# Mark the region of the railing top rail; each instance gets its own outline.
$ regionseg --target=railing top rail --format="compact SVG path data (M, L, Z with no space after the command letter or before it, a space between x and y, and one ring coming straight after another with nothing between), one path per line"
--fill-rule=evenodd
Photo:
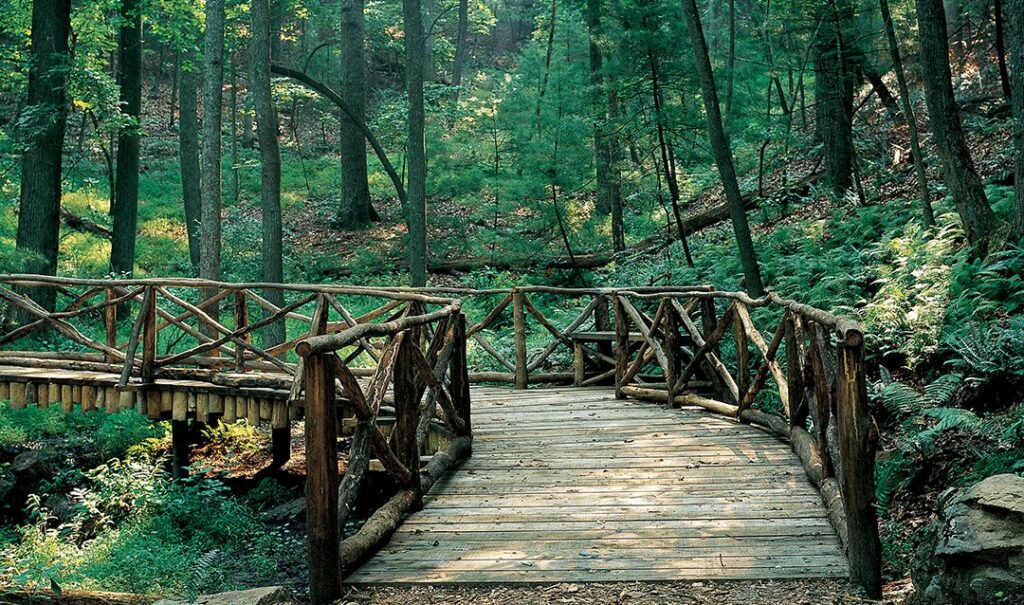
M417 315L407 316L377 324L359 324L338 333L313 336L299 342L296 346L296 352L302 357L335 351L344 347L354 344L361 339L368 337L393 335L408 329L428 324L460 311L461 305L460 301L455 301L450 304L436 311Z
M830 328L847 344L857 344L863 340L863 329L856 321L781 296L773 292L756 299L743 292L720 291L709 285L577 288L537 285L528 285L504 288L479 289L452 287L427 287L423 288L326 284L283 284L264 282L228 282L191 278L95 279L25 274L0 274L0 284L27 287L53 286L118 287L183 287L201 289L242 290L279 290L361 296L373 296L398 300L451 306L461 298L485 295L520 293L552 294L571 297L594 296L630 296L640 298L658 298L666 296L683 295L699 298L724 298L734 300L752 308L776 305ZM344 333L331 336L340 337Z

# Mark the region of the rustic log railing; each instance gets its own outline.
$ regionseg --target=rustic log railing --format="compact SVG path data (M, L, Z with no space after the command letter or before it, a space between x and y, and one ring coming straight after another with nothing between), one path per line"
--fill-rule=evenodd
M42 381L17 377L0 382L0 399L10 397L12 406L60 401L66 407L133 407L146 414L267 421L279 431L306 406L310 454L323 457L316 485L329 487L336 422L323 415L337 414L331 402L341 399L356 428L349 470L342 481L339 517L343 520L364 474L362 460L373 455L395 481L399 492L361 531L333 548L342 566L320 567L331 587L387 534L441 471L469 450L469 382L508 384L520 389L543 383L612 386L618 396L699 407L760 427L789 442L821 496L849 557L851 579L876 596L880 586L880 547L873 498L876 435L866 393L863 332L855 322L772 294L760 298L704 287L607 288L575 289L539 286L486 290L451 288L374 288L326 285L223 284L193 280L80 280L35 276L0 276L0 297L7 305L10 330L0 336L0 349L28 341L28 351L0 351L0 366L79 370L117 375L102 388L53 378L41 392ZM42 286L58 288L64 306L51 314L20 292ZM160 386L171 381L202 381L210 394L182 397ZM284 343L263 343L261 327L281 320L288 326ZM423 476L416 455L434 453ZM268 302L267 291L283 291L284 304Z
M340 597L340 581L398 527L404 514L419 507L423 494L454 464L469 455L472 440L468 370L466 363L466 323L458 302L454 302L430 313L415 303L399 318L380 324L361 324L336 334L322 334L326 325L319 317L314 324L314 334L300 343L297 349L305 363L307 467L307 524L309 537L310 597L313 603L329 603ZM339 532L357 499L373 453L397 488L395 495L372 514L357 532L339 542ZM386 337L379 361L365 389L336 352L368 337ZM344 477L338 486L336 410L340 398L350 407L357 421ZM388 436L381 424L384 405L390 395L393 406ZM420 454L432 456L421 471Z

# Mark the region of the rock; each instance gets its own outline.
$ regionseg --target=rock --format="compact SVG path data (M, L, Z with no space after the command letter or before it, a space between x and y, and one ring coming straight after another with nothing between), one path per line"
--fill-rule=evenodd
M979 605L993 603L1024 603L1024 478L1010 473L991 477L965 490L947 490L938 499L938 522L933 539L913 575L921 602L936 605Z
M197 596L195 603L199 605L268 605L289 604L293 603L290 595L284 587L278 586L271 586L239 591L235 591Z
M305 515L306 507L305 499L300 497L267 510L263 514L265 520L273 522L281 522L301 517Z

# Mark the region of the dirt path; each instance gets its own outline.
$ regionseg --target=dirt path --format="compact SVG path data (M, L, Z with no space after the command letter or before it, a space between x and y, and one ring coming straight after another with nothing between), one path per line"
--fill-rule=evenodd
M543 586L379 586L349 587L340 601L340 605L531 605L554 604L621 605L807 605L878 603L858 598L845 582L833 580L797 581L654 583L562 584ZM905 601L902 594L894 594L884 602L897 605Z

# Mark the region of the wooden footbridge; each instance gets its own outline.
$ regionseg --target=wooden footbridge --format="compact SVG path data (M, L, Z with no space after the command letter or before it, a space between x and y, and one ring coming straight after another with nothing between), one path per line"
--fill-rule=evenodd
M321 604L337 599L342 583L626 581L848 577L874 597L880 594L880 547L873 501L875 432L866 396L862 331L855 322L772 294L759 299L706 287L571 289L536 286L502 290L372 288L328 285L229 284L190 280L89 280L8 274L0 278L7 330L0 338L0 395L16 408L31 405L111 411L131 408L172 422L177 473L186 470L188 422L240 422L271 425L276 465L290 456L290 425L301 418L305 428L311 602ZM351 535L341 535L376 467L393 483L393 495ZM37 288L55 288L60 310L45 310L32 300ZM349 447L345 476L337 473L339 442Z

